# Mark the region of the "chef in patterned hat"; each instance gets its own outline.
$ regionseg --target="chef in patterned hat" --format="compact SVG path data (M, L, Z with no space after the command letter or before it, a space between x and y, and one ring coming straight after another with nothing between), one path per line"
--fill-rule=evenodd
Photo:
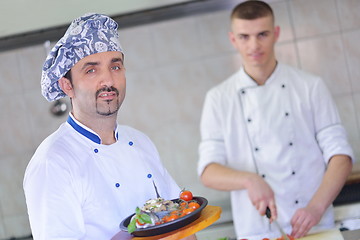
M131 127L118 125L116 121L118 111L125 97L126 82L123 50L119 42L117 24L113 19L101 14L87 14L74 20L64 35L51 50L43 66L41 84L42 94L49 102L68 96L72 105L67 121L41 143L27 167L23 183L32 233L35 240L69 239L94 240L109 239L119 232L119 223L134 212L137 206L141 207L148 200L156 197L154 182L161 197L165 199L173 199L179 196L180 189L162 164L155 146L147 136ZM189 239L196 238L192 235Z
M232 44L242 57L243 66L235 73L222 83L212 88L207 94L203 109L201 124L201 142L199 148L200 157L198 167L198 173L205 186L220 190L231 191L232 210L237 239L242 238L253 240L281 237L278 229L264 216L267 206L272 211L272 220L277 220L287 234L300 238L311 232L335 228L332 203L344 184L352 168L353 154L333 100L322 79L318 77L277 61L274 50L274 46L280 34L280 28L274 24L274 16L271 8L266 2L253 0L242 2L233 9L231 16L231 31L229 35Z

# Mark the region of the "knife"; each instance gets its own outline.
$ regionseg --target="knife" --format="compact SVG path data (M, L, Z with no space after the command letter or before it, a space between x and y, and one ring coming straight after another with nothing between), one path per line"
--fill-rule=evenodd
M153 186L154 186L157 197L157 198L161 198L159 194L156 186L154 180L151 182L153 182Z
M284 240L290 240L286 233L283 230L279 224L276 220L273 220L274 223L280 232ZM266 209L266 215L268 219L271 219L271 212L268 206Z

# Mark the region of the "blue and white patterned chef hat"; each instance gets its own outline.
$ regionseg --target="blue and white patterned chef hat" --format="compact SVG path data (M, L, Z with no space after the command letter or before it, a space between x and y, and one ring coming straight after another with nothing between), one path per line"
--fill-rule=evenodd
M78 61L87 56L97 53L111 51L118 51L123 53L122 47L121 47L117 30L119 25L114 20L107 16L100 14L89 13L74 20L69 27L64 35L55 45L48 54L42 69L41 86L43 96L49 101L53 101L62 98L66 96L58 84L58 80L64 76Z

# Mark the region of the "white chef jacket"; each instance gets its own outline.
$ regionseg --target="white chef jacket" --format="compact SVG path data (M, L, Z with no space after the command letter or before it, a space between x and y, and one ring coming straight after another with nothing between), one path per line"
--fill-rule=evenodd
M345 130L341 124L336 107L326 87L320 78L283 64L279 63L273 73L264 85L260 86L248 76L242 68L228 79L212 89L207 93L204 105L201 122L201 142L199 148L198 174L201 175L206 166L211 163L218 163L243 171L256 172L265 179L274 191L278 214L278 221L289 235L291 231L290 220L297 208L305 207L317 189L322 179L329 159L336 154L345 154L354 159L352 150L347 141ZM275 226L270 225L266 217L260 216L250 201L246 190L231 191L231 197L234 225L238 238L257 239L279 237L279 233ZM326 212L320 223L314 229L325 229L334 227L332 206Z
M61 125L59 129L45 140L36 151L27 168L23 182L31 228L35 240L108 240L120 231L119 226L122 220L134 213L137 206L141 207L149 198L156 198L156 193L152 181L154 180L160 195L166 199L173 199L178 197L180 189L161 163L157 150L149 138L142 133L130 127L118 125L115 131L117 141L110 145L103 145L99 136L90 129L80 123L70 114L67 122Z

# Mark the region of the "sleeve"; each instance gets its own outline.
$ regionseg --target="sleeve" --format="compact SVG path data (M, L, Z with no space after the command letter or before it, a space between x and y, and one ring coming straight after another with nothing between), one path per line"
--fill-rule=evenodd
M65 163L64 159L57 154L40 154L36 153L31 161L25 173L24 182L24 189L32 233L35 240L73 240L80 239L84 236L85 231L79 198L76 193L77 191L74 187L72 176ZM51 162L44 158L51 158Z
M319 78L315 83L311 96L313 107L315 130L316 128L316 138L323 153L324 158L327 164L331 157L339 154L348 155L354 162L354 155L351 147L347 139L347 135L346 131L341 122L339 114L336 106L329 91L323 81Z
M213 91L208 92L205 98L201 119L200 126L201 141L199 147L199 158L197 170L199 177L202 173L208 164L213 163L226 164L226 155L223 132L222 127L221 110L220 95Z

